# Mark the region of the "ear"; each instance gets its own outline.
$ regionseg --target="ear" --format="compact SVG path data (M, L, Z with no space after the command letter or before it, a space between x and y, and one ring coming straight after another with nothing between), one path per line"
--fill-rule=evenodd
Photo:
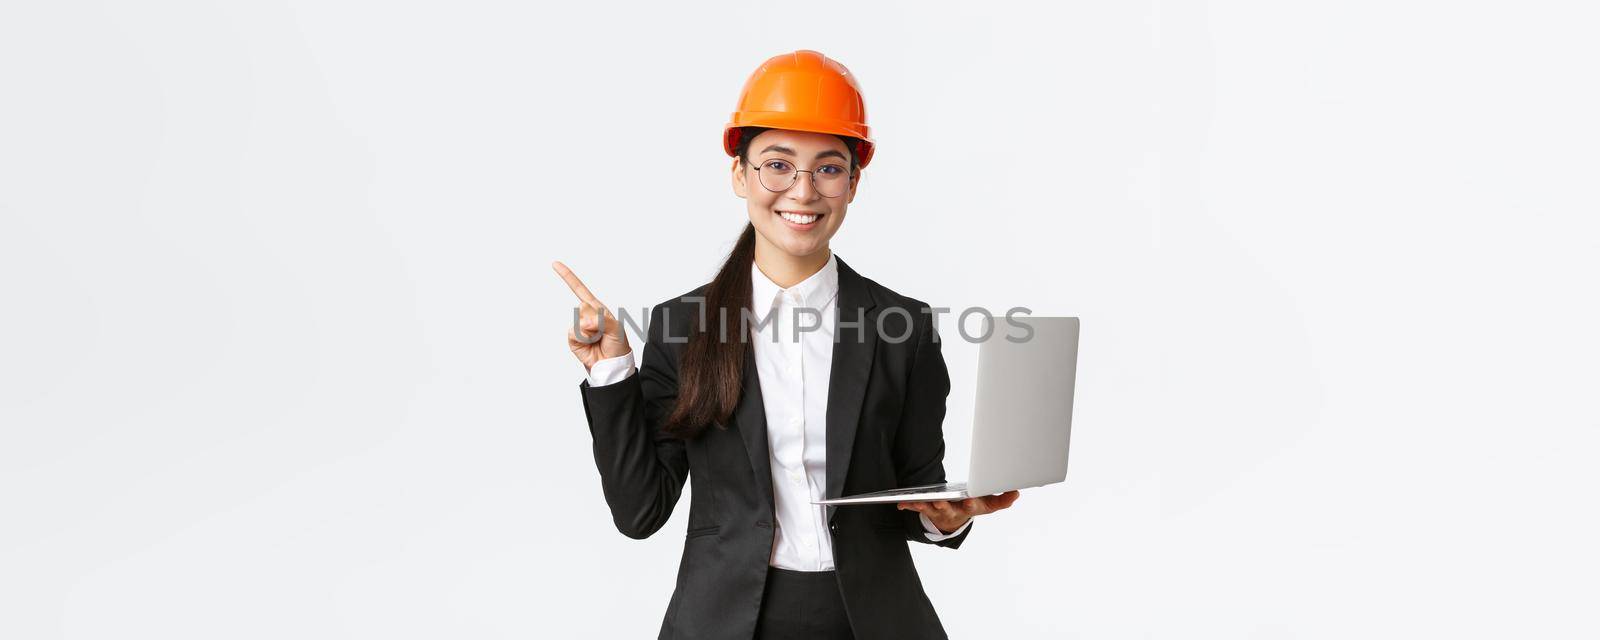
M747 199L748 195L745 172L742 167L740 158L734 157L731 169L732 174L731 178L733 190L737 196L743 199Z
M855 174L851 176L850 182L850 186L848 190L846 203L848 204L853 202L862 173L859 169Z

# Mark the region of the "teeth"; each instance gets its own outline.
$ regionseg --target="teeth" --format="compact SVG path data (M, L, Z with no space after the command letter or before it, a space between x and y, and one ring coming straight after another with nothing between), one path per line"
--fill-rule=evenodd
M779 212L779 215L788 220L800 224L808 224L816 220L819 216L815 215L803 215L786 212Z

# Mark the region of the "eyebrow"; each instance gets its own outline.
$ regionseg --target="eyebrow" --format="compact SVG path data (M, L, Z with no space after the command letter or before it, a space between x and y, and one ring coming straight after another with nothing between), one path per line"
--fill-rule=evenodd
M776 152L794 156L798 154L792 149L778 144L774 144L762 150L761 153ZM836 157L843 160L849 160L844 154L836 150L826 150L817 154L814 159L820 159L826 157Z

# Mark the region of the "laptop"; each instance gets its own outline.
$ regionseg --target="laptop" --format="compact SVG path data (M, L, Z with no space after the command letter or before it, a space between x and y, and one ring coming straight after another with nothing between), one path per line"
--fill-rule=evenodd
M1066 476L1079 335L1079 318L1018 316L1012 322L1032 327L1032 337L1020 326L988 331L989 337L979 347L978 373L968 481L895 489L815 501L811 504L837 505L956 500L1063 482ZM992 327L992 318L984 321Z

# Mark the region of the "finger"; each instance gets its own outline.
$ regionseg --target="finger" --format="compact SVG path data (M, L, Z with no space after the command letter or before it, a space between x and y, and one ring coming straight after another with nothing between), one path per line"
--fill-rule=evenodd
M594 344L604 337L599 334L595 334L593 330L582 330L582 334L575 328L569 328L566 331L566 339L575 344Z
M615 339L621 336L621 323L609 309L600 304L588 302L582 302L577 308L577 312L579 327L586 333L594 334L598 333Z
M583 303L579 309L578 328L586 334L592 334L596 328L598 315L590 305Z
M589 333L593 333L600 332L604 327L606 313L604 309L585 303L583 307L582 316L582 326L585 331Z
M921 501L908 503L907 510L911 510L928 517L931 519L942 517L934 504L930 502Z
M552 265L555 270L574 293L581 301L599 307L603 307L592 293L576 275L571 269L559 261L555 261Z
M604 336L599 330L597 314L586 312L580 312L580 316L575 326L569 327L569 339L588 345L592 345L600 341ZM584 305L584 309L588 309L588 305Z
M608 308L601 307L600 312L602 323L600 327L607 336L614 338L620 337L622 333L621 324L614 314L611 313Z
M1020 496L1019 491L1009 491L996 496L991 496L985 499L987 506L991 512L996 511L1010 507Z
M589 330L584 330L581 335L578 328L569 327L568 334L569 342L573 344L592 345L598 342L601 338Z
M575 308L577 325L585 333L595 335L603 335L617 340L622 337L621 323L614 314L601 304L588 302L581 302L579 306Z

